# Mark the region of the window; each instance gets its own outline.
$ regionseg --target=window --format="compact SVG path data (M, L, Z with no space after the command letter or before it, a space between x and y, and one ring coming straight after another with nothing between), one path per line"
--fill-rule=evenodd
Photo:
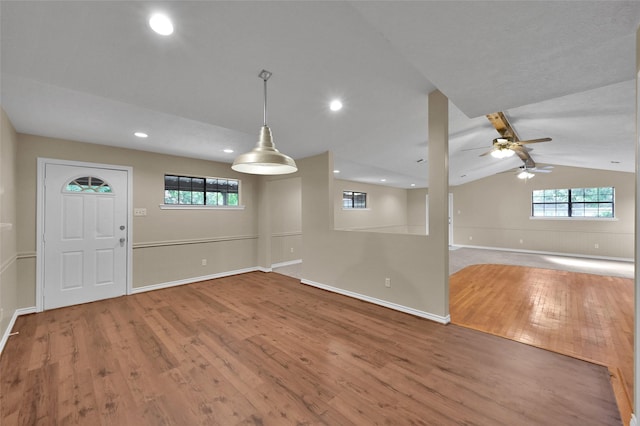
M80 177L69 182L65 187L65 191L70 192L100 193L112 193L112 189L110 185L99 178L90 176L86 176L84 177Z
M165 188L164 203L171 205L231 206L239 206L239 181L234 179L220 178L189 177L185 176L165 175Z
M577 217L600 218L614 218L614 196L615 192L613 187L600 187L598 188L547 189L543 190L534 190L532 194L532 217Z
M347 191L343 191L343 208L348 209L363 209L367 208L367 194L363 192Z

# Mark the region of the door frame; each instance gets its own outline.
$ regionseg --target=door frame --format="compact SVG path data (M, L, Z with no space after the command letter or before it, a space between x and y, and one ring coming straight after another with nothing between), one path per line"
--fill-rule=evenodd
M453 198L453 193L449 192L448 197L448 214L449 218L448 231L448 245L453 247L454 243L453 238L454 234L454 230L453 225L454 216L453 205L454 205Z
M36 214L36 312L42 312L44 309L44 252L45 188L44 186L46 165L50 164L55 165L72 166L123 171L127 172L127 191L126 208L127 214L126 275L126 296L132 293L132 216L133 168L129 166L125 166L77 161L37 157L37 191Z

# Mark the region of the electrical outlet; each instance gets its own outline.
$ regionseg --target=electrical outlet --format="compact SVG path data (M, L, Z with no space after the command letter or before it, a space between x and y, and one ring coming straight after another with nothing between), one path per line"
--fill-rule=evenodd
M595 249L598 249L599 248L599 244L597 243L594 245Z
M390 288L388 287L392 287L391 286L390 278L385 278L385 287Z
M469 236L469 239L470 241L474 239L473 238L472 236Z
M520 239L519 242L521 244L523 244L523 239Z
M202 259L201 262L202 266L206 266L207 264L207 259Z
M146 208L134 208L134 216L145 216L147 215L147 211Z
M290 252L293 253L294 253L294 248L292 248L294 247L290 248Z

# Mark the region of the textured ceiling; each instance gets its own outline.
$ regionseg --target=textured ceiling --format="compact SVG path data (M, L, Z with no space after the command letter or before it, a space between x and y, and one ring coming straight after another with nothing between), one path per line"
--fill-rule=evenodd
M635 31L640 23L640 2L162 2L0 2L1 104L19 132L230 162L235 154L223 154L224 147L243 153L254 146L262 120L262 82L256 75L264 68L274 72L269 84L269 121L277 148L297 159L332 150L342 178L399 186L427 186L428 162L416 163L427 155L427 93L437 88L450 98L450 182L455 185L520 166L517 159L501 160L479 156L497 135L483 114L504 110L523 139L552 136L553 142L536 145L530 155L539 163L634 171ZM169 38L155 35L146 24L149 15L159 9L172 16L176 30ZM339 96L346 107L338 113L329 112L327 103ZM151 135L144 141L132 136L139 129Z

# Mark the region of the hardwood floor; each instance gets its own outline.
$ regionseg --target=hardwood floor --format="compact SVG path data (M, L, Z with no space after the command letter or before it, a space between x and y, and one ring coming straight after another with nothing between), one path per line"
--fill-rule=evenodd
M246 425L327 425L419 424L424 425L472 424L479 425L621 425L606 368L452 324L447 326L303 285L291 277L256 272L20 317L0 359L0 424L5 425Z
M626 388L627 409L621 408L625 412L629 410L633 393L633 337L634 315L634 283L631 279L509 265L482 264L467 267L450 277L450 313L452 323L500 336L545 349L608 366L614 376L621 376ZM628 418L630 412L622 415Z

